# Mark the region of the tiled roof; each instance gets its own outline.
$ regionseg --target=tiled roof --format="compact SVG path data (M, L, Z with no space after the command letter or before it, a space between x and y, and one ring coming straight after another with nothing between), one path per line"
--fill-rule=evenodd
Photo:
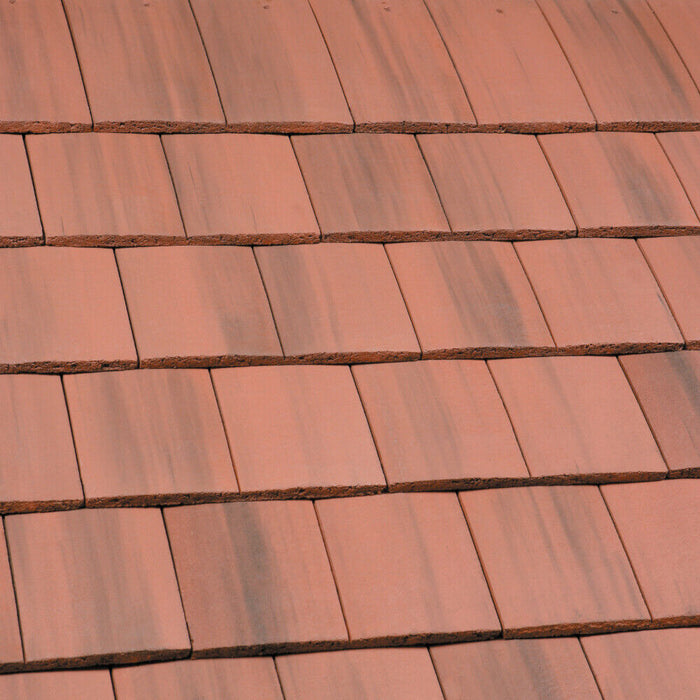
M0 7L0 166L0 700L202 698L265 699L664 698L700 698L700 318L700 0L2 0Z

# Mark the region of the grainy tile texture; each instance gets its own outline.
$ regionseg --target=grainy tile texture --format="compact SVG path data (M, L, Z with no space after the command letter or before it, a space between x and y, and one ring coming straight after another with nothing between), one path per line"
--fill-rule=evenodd
M0 668L10 668L20 665L23 661L23 646L18 621L12 575L9 562L5 538L5 532L1 521L0 524L0 614L4 623L0 627Z
M114 700L114 694L109 669L102 670L58 671L27 673L20 673L0 676L0 698L11 700L76 700L76 698L88 698L92 700Z

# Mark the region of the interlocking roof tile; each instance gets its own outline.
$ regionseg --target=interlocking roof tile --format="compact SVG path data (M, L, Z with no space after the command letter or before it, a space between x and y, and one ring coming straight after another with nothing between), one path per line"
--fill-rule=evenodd
M90 698L90 700L114 700L114 694L109 670L53 671L33 673L22 673L0 676L0 697L8 699L25 700L33 699L72 700L79 698Z
M13 587L13 581L6 544L5 532L1 521L0 524L0 614L4 623L0 626L0 669L8 670L15 666L19 666L23 660L23 646L15 604L15 591Z

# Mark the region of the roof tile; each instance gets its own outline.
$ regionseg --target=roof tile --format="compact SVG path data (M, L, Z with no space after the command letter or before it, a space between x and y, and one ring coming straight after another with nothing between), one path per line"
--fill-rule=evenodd
M90 698L90 700L114 700L114 694L109 670L56 671L33 673L20 673L0 676L0 697L15 700L35 700L39 699L64 700L74 700L78 698Z
M6 544L5 531L0 520L0 614L4 623L0 626L0 668L10 668L23 662L23 649L18 620L13 583ZM0 675L0 682L4 677Z
M700 168L700 132L674 132L672 133L658 133L656 137L671 163L690 201L696 212L700 211L700 180L697 175ZM686 3L678 3L679 12L685 7Z

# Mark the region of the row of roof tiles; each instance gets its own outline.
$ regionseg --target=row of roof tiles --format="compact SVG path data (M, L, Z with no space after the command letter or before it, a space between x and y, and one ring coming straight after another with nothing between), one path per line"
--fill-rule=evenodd
M102 129L187 130L223 129L297 131L351 130L433 130L481 128L543 131L594 128L664 129L700 125L700 55L695 38L700 27L700 3L686 0L467 0L282 0L235 2L215 0L64 0L4 0L0 5L0 127L9 130Z
M620 631L651 627L689 625L700 623L700 542L700 479L680 479L633 484L521 487L452 493L385 494L315 501L263 501L153 508L86 509L5 516L0 556L0 663L5 669L63 667L211 656L320 650L346 647L465 641L501 636L512 638Z
M619 362L609 357L526 358L490 361L432 361L339 367L307 366L229 368L208 372L200 369L141 370L64 376L63 381L53 376L0 375L0 513L107 505L145 505L254 498L326 496L394 490L469 488L509 484L626 481L700 475L700 352L682 352L624 356Z
M437 134L429 135L361 134L293 136L237 134L163 136L136 134L55 134L26 136L26 151L19 135L0 135L0 200L4 213L0 227L0 245L62 244L118 246L178 242L263 244L353 240L382 241L440 238L538 238L570 236L649 235L700 232L700 184L700 132L647 134L595 133L539 136L504 134Z

